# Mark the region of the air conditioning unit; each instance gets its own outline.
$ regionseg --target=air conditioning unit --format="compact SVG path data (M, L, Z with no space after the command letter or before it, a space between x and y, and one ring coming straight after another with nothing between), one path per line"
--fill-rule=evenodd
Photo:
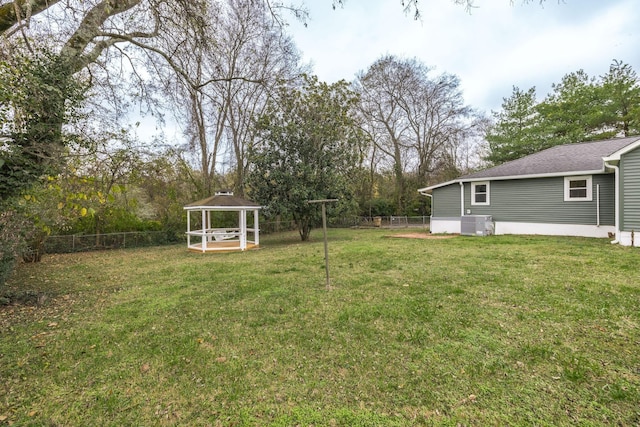
M461 234L469 236L486 236L494 234L494 223L491 215L465 215L461 217Z

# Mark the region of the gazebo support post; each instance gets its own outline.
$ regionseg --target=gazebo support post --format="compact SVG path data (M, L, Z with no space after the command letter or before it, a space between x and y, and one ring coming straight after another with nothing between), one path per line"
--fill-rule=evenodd
M259 244L259 213L258 209L253 211L254 215L254 243L257 247Z
M242 251L246 250L247 240L247 219L246 210L241 210L240 213L240 219L241 217L240 226L240 243L241 249Z
M191 211L187 210L187 246L189 249L190 245L190 241L191 233L190 235L191 230L190 225L190 212Z
M203 208L202 213L201 223L202 231L201 229L202 235L201 242L202 250L203 254L206 250L207 246L206 225L206 217L207 211Z

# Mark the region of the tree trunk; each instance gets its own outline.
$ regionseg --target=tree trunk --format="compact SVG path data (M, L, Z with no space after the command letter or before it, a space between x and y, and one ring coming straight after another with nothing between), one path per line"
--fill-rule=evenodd
M310 222L310 218L306 217L299 220L297 220L299 234L300 236L302 241L308 241L310 236L311 229Z
M404 193L405 187L404 178L404 174L401 157L400 147L398 143L396 143L394 152L395 156L394 163L395 182L396 192L396 214L401 216L404 206Z

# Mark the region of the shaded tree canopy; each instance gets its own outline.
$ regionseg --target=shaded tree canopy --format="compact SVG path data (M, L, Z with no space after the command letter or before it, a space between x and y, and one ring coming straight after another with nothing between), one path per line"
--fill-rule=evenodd
M62 125L76 117L77 109L83 100L84 86L79 80L71 77L57 55L45 50L30 52L23 50L17 50L0 62L0 143L0 200L5 200L18 194L29 187L43 174L54 172L62 147L74 136L62 133Z
M0 30L4 36L0 45L0 59L2 63L3 85L0 101L3 137L8 148L3 152L2 183L5 188L11 187L10 182L21 183L9 193L3 192L4 196L14 194L34 183L59 162L69 140L63 131L75 106L100 75L108 74L107 61L97 64L98 59L119 43L129 43L164 57L168 56L155 41L164 30L166 34L177 25L198 30L205 26L199 19L200 13L206 5L203 1L174 0L170 2L158 0L104 0L91 2L68 0L63 2L30 0L17 0L0 4ZM127 58L127 54L120 50L121 58ZM18 30L22 37L14 36Z
M544 139L540 137L538 128L539 114L536 108L536 92L534 87L524 91L514 86L511 97L503 99L502 110L494 113L495 124L491 127L486 136L489 150L486 160L492 163L497 164L523 157L544 148Z
M265 112L257 123L258 140L250 151L251 169L247 177L249 197L265 206L266 215L289 215L295 220L302 240L307 240L312 227L318 219L317 206L308 205L307 200L334 198L339 197L344 203L351 200L352 187L350 183L352 173L357 167L361 144L363 139L353 113L357 97L349 88L348 82L340 81L330 85L319 81L316 77L305 77L302 87L281 86L268 104Z

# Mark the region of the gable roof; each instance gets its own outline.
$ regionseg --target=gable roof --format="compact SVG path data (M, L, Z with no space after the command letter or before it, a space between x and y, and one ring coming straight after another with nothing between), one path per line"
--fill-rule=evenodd
M640 142L640 135L635 137L619 138L597 141L572 144L559 145L497 166L459 177L457 179L418 190L420 193L456 182L462 182L497 179L517 179L547 176L572 175L595 173L601 173L605 171L604 159L609 158L622 151L627 151L630 145Z

